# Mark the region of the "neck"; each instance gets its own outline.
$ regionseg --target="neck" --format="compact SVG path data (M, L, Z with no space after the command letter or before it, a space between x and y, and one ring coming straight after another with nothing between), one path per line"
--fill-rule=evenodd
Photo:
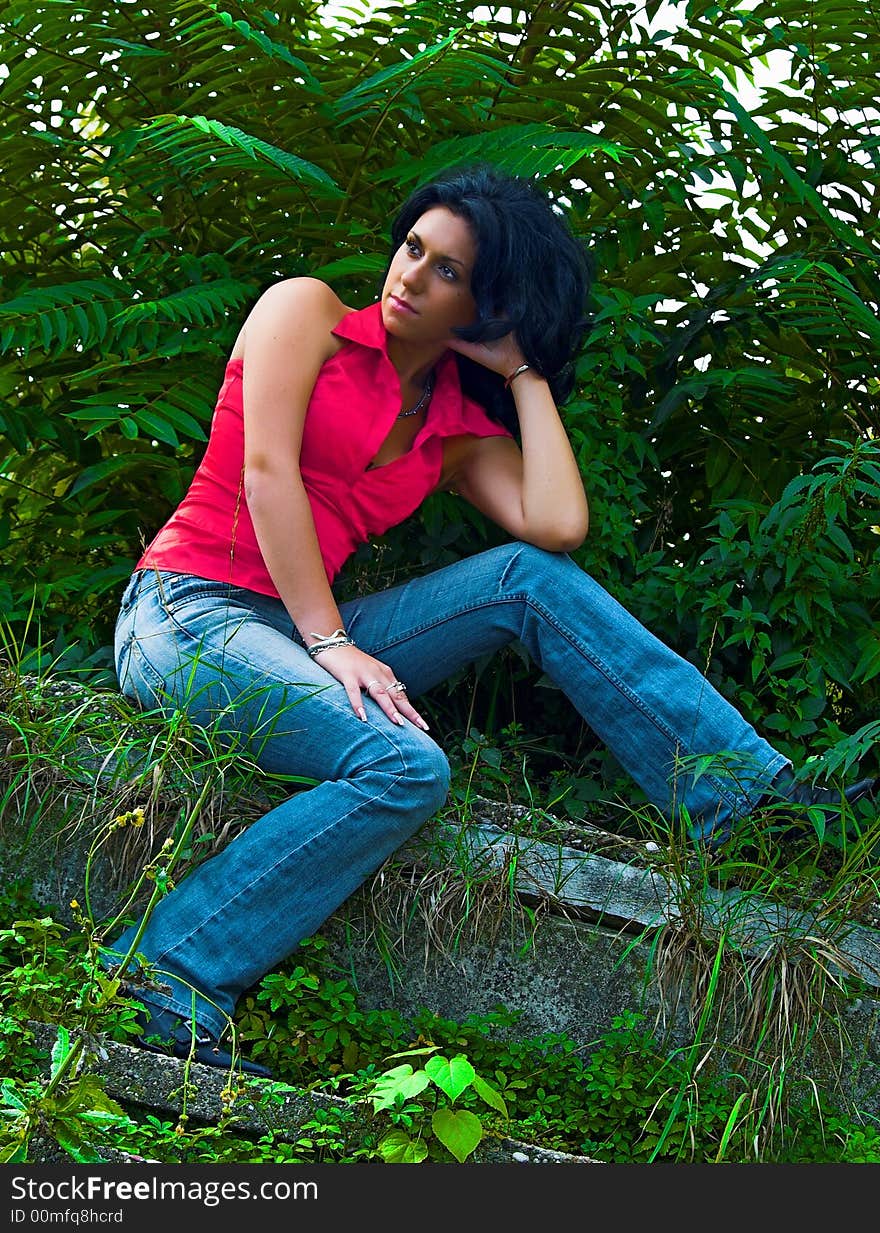
M387 353L398 375L402 387L407 383L423 388L429 376L438 361L448 348L441 344L431 347L412 347L388 335L387 340Z

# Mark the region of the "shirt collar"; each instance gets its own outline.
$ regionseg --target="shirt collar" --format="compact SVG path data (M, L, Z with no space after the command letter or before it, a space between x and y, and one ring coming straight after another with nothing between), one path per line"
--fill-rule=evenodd
M433 395L427 424L435 435L450 435L458 431L466 431L463 420L463 401L455 355L451 350L439 358L436 368L437 381ZM377 301L360 310L353 310L346 314L332 330L333 334L381 352L390 364L387 352L387 333L381 317L381 302Z
M387 334L381 316L381 302L377 301L363 309L349 311L332 330L332 334L381 351L387 356Z

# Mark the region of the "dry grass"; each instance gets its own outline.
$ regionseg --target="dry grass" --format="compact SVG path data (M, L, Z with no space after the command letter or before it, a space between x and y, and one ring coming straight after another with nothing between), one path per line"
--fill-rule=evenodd
M110 890L121 890L135 879L147 860L178 827L208 784L209 790L193 834L195 861L220 848L265 809L267 785L254 783L254 770L237 754L233 769L230 758L212 746L207 734L192 727L184 715L135 714L118 693L87 690L65 682L13 676L8 670L0 684L0 841L19 846L26 844L31 854L51 862L63 848L100 849L101 877ZM138 810L143 821L138 827L114 825L114 820Z

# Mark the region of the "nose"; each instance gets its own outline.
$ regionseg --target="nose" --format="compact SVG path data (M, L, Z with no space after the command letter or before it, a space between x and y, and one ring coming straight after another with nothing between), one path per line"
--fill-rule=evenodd
M417 288L423 276L423 264L421 260L407 263L401 273L401 281L406 288Z

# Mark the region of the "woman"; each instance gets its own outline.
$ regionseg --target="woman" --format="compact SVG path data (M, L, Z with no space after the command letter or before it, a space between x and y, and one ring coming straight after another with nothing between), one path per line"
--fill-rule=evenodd
M266 769L318 781L269 812L183 880L154 910L138 947L164 984L146 992L141 1041L224 1066L231 1056L218 1042L241 994L288 955L445 802L449 766L413 699L480 655L518 638L661 811L687 807L695 840L722 843L735 821L775 796L841 808L841 794L796 784L789 765L694 668L659 642L564 554L581 544L588 530L588 502L557 406L572 388L571 363L581 343L588 278L584 252L543 195L529 182L477 167L417 190L392 225L393 253L378 303L351 310L320 280L293 277L266 290L247 318L231 352L204 459L184 500L144 553L123 597L117 630L117 670L123 692L144 705L178 707ZM502 527L512 542L379 594L337 605L332 580L355 547L401 521L438 488L454 491ZM695 779L682 773L681 758L723 751L714 768ZM133 933L115 941L112 954L125 955ZM847 791L851 801L871 789L867 780ZM504 424L517 423L519 442Z

